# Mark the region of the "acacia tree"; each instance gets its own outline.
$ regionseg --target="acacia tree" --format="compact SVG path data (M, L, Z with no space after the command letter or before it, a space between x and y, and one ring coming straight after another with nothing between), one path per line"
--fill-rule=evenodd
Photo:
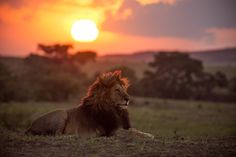
M69 50L73 48L73 46L69 44L58 44L50 45L38 44L38 50L42 52L47 57L53 59L58 59L62 61L73 63L77 63L84 64L89 61L95 61L97 55L96 52L92 51L78 51L69 53Z
M59 59L68 59L69 57L69 49L73 48L73 46L69 44L63 44L65 45L58 44L50 45L38 44L38 50L42 51L46 56Z

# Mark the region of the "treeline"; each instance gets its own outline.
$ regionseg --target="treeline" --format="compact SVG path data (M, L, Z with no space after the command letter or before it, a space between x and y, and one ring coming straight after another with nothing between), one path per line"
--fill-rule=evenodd
M72 45L62 45L58 44L52 45L47 45L39 44L37 54L33 53L24 59L24 66L20 72L14 73L6 66L0 63L0 101L59 101L78 100L86 93L88 85L96 78L88 78L86 73L81 72L80 67L87 62L96 60L96 52L90 51L81 52L79 51L71 52L73 49ZM110 69L109 72L117 69L122 70L124 76L129 77L131 84L129 91L132 95L139 96L178 99L210 100L213 101L236 101L236 77L229 79L223 72L217 72L213 74L205 72L201 61L191 58L187 53L173 52L157 52L154 57L154 61L149 63L149 69L144 72L143 78L139 79L137 77L134 70L124 66Z
M214 74L208 73L205 71L202 62L198 60L191 58L188 53L172 52L160 52L155 54L154 61L149 63L149 70L145 71L144 76L141 80L137 80L134 84L131 90L133 95L142 96L147 96L164 98L179 99L209 100L214 101L236 101L236 77L229 79L227 77L224 73L219 71Z
M86 89L88 85L89 81L85 73L82 73L80 69L80 65L85 63L89 61L94 61L96 58L96 53L92 51L88 51L78 52L69 53L69 49L73 49L71 45L62 45L58 44L52 45L45 45L39 44L37 54L33 53L24 59L23 67L20 72L12 73L5 65L0 63L0 101L30 101L28 100L37 101L65 101L73 99L79 98L81 94L85 93ZM43 55L38 55L40 53Z

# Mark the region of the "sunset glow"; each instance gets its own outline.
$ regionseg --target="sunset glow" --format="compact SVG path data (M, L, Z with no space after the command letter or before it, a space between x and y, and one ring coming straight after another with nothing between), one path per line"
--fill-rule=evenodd
M71 30L71 34L74 40L82 42L90 42L95 41L99 34L99 31L94 21L86 19L82 19L80 20L75 22L72 27Z
M226 7L221 7L221 3L210 0L201 1L175 0L135 0L131 1L119 0L76 0L78 1L68 0L46 1L39 1L35 0L27 1L20 0L18 1L1 1L0 6L0 55L27 56L30 52L35 50L36 44L41 43L53 44L56 43L71 43L80 50L94 49L99 55L108 54L112 54L116 52L123 53L131 53L136 51L151 50L183 50L192 51L236 46L236 24L234 15L235 9L231 6L235 6L235 1L233 0L229 3L225 3ZM186 23L186 21L191 21L191 23ZM209 8L204 7L209 5ZM226 13L225 8L228 8Z

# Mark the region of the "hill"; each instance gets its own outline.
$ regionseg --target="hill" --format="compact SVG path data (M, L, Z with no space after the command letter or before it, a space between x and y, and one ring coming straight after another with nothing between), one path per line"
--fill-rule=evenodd
M206 65L222 65L222 66L226 65L230 65L235 66L236 64L236 48L229 48L225 49L219 49L215 50L199 51L189 52L191 57L194 58L201 60ZM148 51L146 52L137 52L132 54L118 55L120 54L110 55L106 55L101 57L101 59L105 60L116 61L123 61L123 62L127 61L134 62L138 62L142 61L144 62L148 62L152 60L154 54L160 52L158 51Z

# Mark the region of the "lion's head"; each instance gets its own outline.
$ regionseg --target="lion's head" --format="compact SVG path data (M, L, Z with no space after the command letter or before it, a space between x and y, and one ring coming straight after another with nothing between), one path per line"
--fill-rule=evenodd
M86 97L83 99L83 103L87 104L94 105L101 107L104 105L112 107L117 107L121 109L127 109L129 101L129 96L127 92L127 89L129 85L127 78L122 78L121 75L121 71L113 71L115 72L111 72L105 73L98 77L94 83L90 86Z

